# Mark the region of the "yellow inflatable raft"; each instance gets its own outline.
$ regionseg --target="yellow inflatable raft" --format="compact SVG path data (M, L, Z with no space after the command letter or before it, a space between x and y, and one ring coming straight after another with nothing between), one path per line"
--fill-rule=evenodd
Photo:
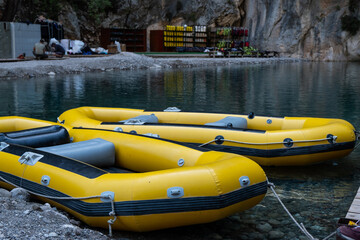
M252 113L247 115L181 112L171 109L155 112L133 109L86 107L81 107L64 112L59 118L59 122L64 122L70 126L100 128L100 129L121 130L127 132L135 132L139 134L145 134L149 133L156 134L163 138L189 143L194 143L198 146L204 147L209 149L239 154L249 157L264 166L285 166L313 164L346 156L353 150L356 142L355 128L347 121L339 119L293 117L266 117L256 116Z
M166 140L126 133L86 128L73 128L45 121L19 117L0 117L0 186L10 189L16 186L26 189L41 199L67 211L91 226L107 228L109 223L114 229L134 231L146 231L179 226L211 222L252 207L261 201L265 195L267 188L266 176L260 166L248 158L232 154L193 148Z

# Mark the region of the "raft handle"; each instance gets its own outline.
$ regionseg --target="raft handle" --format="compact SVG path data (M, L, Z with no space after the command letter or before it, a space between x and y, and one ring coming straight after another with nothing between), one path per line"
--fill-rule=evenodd
M10 145L5 142L1 142L0 145L0 151L2 151Z
M40 159L44 157L43 155L31 152L25 152L19 159L18 161L22 164L24 164L24 163L31 166L35 165Z
M130 119L126 121L125 120L124 125L144 125L145 123L145 122L139 119Z
M176 107L169 107L164 110L162 111L167 112L181 112L181 109L180 109Z
M168 189L167 190L167 196L170 198L180 198L184 196L184 189L181 187L172 187Z

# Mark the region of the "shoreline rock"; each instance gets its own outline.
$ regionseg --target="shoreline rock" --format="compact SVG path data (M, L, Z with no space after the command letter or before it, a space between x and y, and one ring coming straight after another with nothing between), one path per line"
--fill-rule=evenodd
M58 210L47 203L31 202L30 198L28 197L29 193L23 189L19 188L15 188L10 192L4 189L0 188L0 239L19 239L23 240L52 239L94 239L103 240L108 239L108 236L100 232L84 227L78 226L74 220L70 219L67 213Z
M265 64L291 62L299 62L303 60L292 58L206 58L153 58L129 52L124 52L119 54L101 57L79 58L69 58L58 60L36 60L30 61L8 62L2 63L0 66L0 79L25 78L60 75L69 74L75 74L91 72L122 70L151 69L187 68L194 67L227 66L234 64Z
M307 239L303 234L290 219L277 201L273 194L269 193L263 201L251 209L233 215L212 223L187 226L140 233L121 231L113 231L113 238L108 237L108 229L91 228L77 220L67 213L57 209L49 204L37 202L34 198L27 201L12 197L10 192L0 188L0 239L29 239L33 240L38 239L95 239L99 240L112 239L126 240L133 239L141 240L150 239L171 239L175 240L206 239L238 239L242 240L259 239L291 239L296 240ZM336 227L335 223L339 219L323 218L319 212L321 212L321 203L314 203L313 201L304 199L303 201L285 201L289 208L298 211L296 218L303 221L306 227L314 237L320 236L324 237L335 231ZM309 218L303 218L310 207L318 210ZM338 208L338 203L334 203L334 207ZM27 192L20 190L16 190L16 192ZM289 199L289 196L282 196Z

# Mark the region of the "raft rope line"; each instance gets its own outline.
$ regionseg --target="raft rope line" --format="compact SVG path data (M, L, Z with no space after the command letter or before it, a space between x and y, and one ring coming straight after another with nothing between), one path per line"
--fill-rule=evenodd
M203 144L199 145L199 147L202 147L210 144L217 141L224 141L236 143L240 144L257 145L268 145L283 144L287 142L278 142L260 143L242 142L234 140L224 139L214 139L210 141ZM298 143L313 142L317 142L329 140L334 140L335 142L336 138L334 139L335 135L334 137L329 137L321 139L305 140L295 140L297 141L292 140L291 143Z
M278 194L276 193L274 184L268 181L268 178L267 180L267 184L269 188L270 188L274 195L277 199L285 211L297 226L304 234L308 239L313 240L318 240L318 239L313 237L307 230L303 223L301 223L299 224L289 211L281 200ZM322 239L325 240L327 240L328 239L336 234L336 231Z
M109 225L109 236L112 237L112 224L116 221L117 217L116 217L114 201L113 197L110 195L99 195L83 197L57 197L45 195L37 193L34 192L30 190L24 189L25 190L29 193L37 196L56 200L82 200L98 198L105 198L110 200L111 204L111 208L112 208L111 212L109 212L109 216L111 216L114 218L107 221ZM5 182L18 188L23 188L13 183L0 176L0 180L1 180Z

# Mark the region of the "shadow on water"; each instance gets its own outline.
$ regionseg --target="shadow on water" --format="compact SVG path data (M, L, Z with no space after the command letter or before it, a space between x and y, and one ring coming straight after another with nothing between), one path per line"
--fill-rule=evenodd
M233 113L246 114L252 111L258 115L273 116L298 116L340 118L348 121L358 128L360 127L360 63L283 63L267 65L249 65L222 67L169 70L155 70L108 72L29 79L0 80L0 116L17 115L54 121L65 110L81 106L125 107L152 110L161 110L174 105L186 111ZM336 218L344 216L360 184L360 149L356 150L346 158L306 167L264 167L269 179L277 185L280 195L289 200L288 204L304 217L304 222L317 222L327 225ZM223 228L227 223L229 219L197 228ZM160 239L166 232L173 236L178 230L168 230L157 234ZM243 213L249 218L257 212L257 208L249 213ZM264 205L271 203L271 196L264 201ZM195 227L181 228L185 233ZM313 209L313 214L306 213L309 209ZM269 213L269 218L278 218ZM331 230L334 226L328 226L327 230ZM329 222L322 222L326 217ZM297 205L299 201L303 205Z

